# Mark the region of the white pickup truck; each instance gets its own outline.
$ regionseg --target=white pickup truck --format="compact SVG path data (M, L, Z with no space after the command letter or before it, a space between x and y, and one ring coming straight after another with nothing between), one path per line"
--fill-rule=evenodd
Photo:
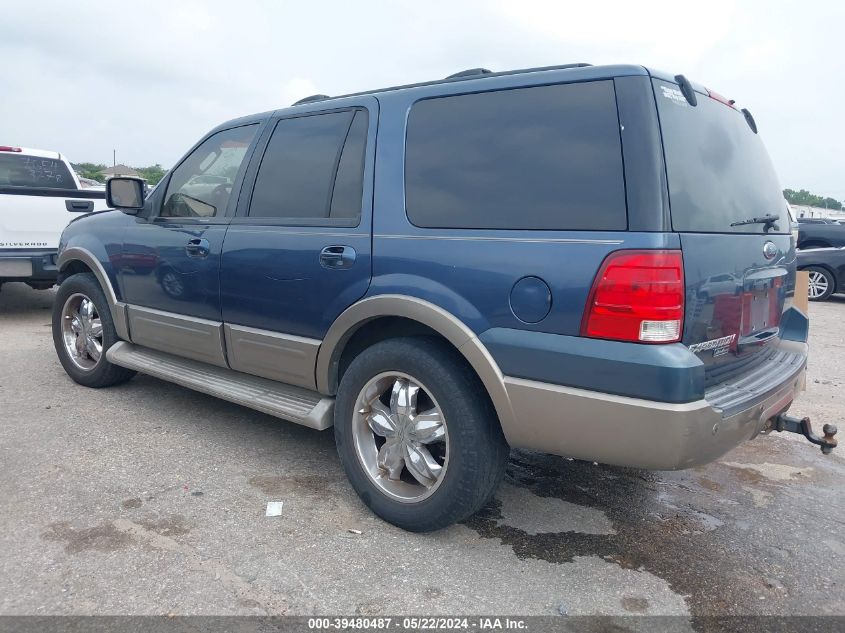
M57 277L56 254L61 233L76 214L107 209L103 190L83 189L69 162L57 152L7 146L0 146L0 286L7 281L23 281L37 290L53 287Z

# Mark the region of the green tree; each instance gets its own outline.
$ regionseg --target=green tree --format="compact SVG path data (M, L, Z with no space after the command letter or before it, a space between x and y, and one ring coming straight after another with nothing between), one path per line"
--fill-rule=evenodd
M81 163L72 163L73 168L80 176L98 181L99 182L105 182L105 177L101 172L107 167L103 164L98 164L87 162Z
M830 197L828 197L823 200L823 204L821 205L829 209L842 210L842 204L841 202Z
M152 186L156 185L164 176L166 174L166 170L159 164L154 164L156 165L145 167L136 167L134 168L140 175L143 178Z
M796 191L786 188L783 192L785 198L792 204L820 207L824 207L828 209L838 210L842 210L842 202L830 197L824 197L819 195L813 194L808 191L803 189Z

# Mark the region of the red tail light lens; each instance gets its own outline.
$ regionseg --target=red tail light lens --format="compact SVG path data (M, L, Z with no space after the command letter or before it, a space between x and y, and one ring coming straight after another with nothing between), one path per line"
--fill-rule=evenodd
M618 251L610 254L604 261L594 281L582 322L581 334L588 337L649 343L663 343L676 342L681 339L684 309L684 277L682 252L674 250L645 250L641 251Z
M6 146L0 146L0 151L14 152L18 153L22 151L22 148L18 147Z

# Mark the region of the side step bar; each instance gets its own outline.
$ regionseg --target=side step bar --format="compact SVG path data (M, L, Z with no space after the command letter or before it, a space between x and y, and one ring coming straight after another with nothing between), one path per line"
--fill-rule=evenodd
M333 415L334 399L309 390L183 358L159 351L137 346L121 340L106 352L107 360L117 365L131 369L293 422L318 430L323 430L333 426Z

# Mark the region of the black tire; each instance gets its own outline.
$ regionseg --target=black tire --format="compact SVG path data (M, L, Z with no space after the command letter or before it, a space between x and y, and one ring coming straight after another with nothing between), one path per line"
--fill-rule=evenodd
M335 407L335 438L338 452L345 471L354 489L365 504L384 520L406 530L417 532L437 530L469 517L484 506L492 496L502 479L510 450L502 433L496 414L481 381L454 348L444 341L427 337L391 338L366 349L353 360L340 382ZM375 484L363 466L354 445L352 426L354 422L353 412L359 393L374 376L391 371L404 373L425 384L442 410L449 436L449 461L442 480L432 494L418 502L401 502L390 497Z
M825 268L816 266L811 266L803 269L811 274L811 283L813 275L821 275L825 280L827 287L822 293L815 296L812 295L812 289L808 287L808 299L811 301L823 301L828 299L836 290L836 283L834 278L830 271Z
M80 273L71 276L64 280L59 287L54 301L52 321L53 341L60 362L68 375L77 383L88 387L97 388L107 387L125 382L131 379L136 372L110 363L106 358L106 351L119 340L106 298L95 276L90 273ZM62 313L67 300L77 294L83 295L92 301L99 317L102 327L102 353L98 362L90 369L83 369L75 364L65 346L62 330Z

